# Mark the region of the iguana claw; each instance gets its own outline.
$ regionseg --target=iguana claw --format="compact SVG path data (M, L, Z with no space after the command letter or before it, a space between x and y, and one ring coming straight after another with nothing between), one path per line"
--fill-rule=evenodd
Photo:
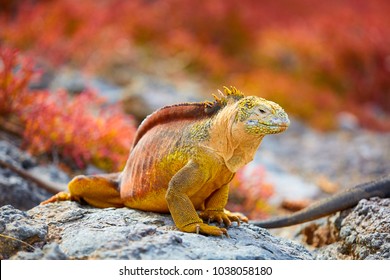
M181 228L180 229L185 232L201 234L217 236L221 236L223 235L228 236L227 231L225 228L219 228L215 226L211 226L203 223L194 223L185 226Z
M66 192L59 192L59 193L40 203L40 205L43 205L51 203L60 201L73 200L73 198L70 193Z
M248 218L242 214L240 213L233 213L225 209L226 210L205 210L199 214L200 218L209 223L211 222L215 222L219 224L223 224L228 227L233 223L231 222L237 222L238 226L242 222L248 222Z

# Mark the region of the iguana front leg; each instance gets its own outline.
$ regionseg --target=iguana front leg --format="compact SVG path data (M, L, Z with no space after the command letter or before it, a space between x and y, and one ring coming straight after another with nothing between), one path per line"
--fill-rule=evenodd
M166 194L166 198L169 210L176 225L179 229L185 232L200 233L219 236L224 234L227 235L226 229L208 225L204 223L199 217L189 197L192 194L196 193L203 185L207 179L207 175L196 162L191 161L179 171L173 176L169 183L168 189Z
M227 184L218 189L207 199L205 206L205 210L200 213L200 217L205 221L212 222L216 222L220 224L223 223L227 226L230 226L232 222L237 222L239 226L241 221L248 222L248 218L244 215L240 213L233 213L225 209L224 209L226 205L228 200L229 190L229 185Z

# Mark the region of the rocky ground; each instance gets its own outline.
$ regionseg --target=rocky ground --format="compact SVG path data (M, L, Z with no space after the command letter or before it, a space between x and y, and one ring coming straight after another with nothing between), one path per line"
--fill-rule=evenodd
M170 216L145 212L124 208L117 209L113 208L98 209L87 206L82 206L74 202L63 202L33 208L26 213L9 206L0 207L0 218L6 225L3 234L35 244L45 244L42 248L36 249L32 252L25 251L17 253L25 244L12 240L6 240L1 243L0 248L3 258L24 259L39 259L43 258L68 259L312 259L311 255L303 246L291 241L272 236L266 230L248 225L238 227L234 226L229 231L229 237L208 237L200 235L184 233L176 228Z
M166 258L205 259L212 258L235 259L244 258L257 259L389 259L389 200L363 200L352 213L343 212L342 217L334 220L323 219L320 223L273 231L270 233L295 240L291 242L283 238L271 236L267 231L246 225L229 229L230 239L199 236L182 233L174 229L170 216L145 213L127 209L96 209L71 203L63 203L42 207L37 205L51 194L6 168L0 167L0 208L0 246L1 258L37 259L42 258L107 258L162 259ZM286 199L295 200L313 200L327 196L343 188L352 186L390 173L390 134L375 133L362 129L354 122L340 121L341 130L329 133L320 133L292 118L292 125L285 133L266 137L255 159L256 163L264 165L266 169L266 181L275 185L276 193L269 201L276 206ZM59 190L64 189L69 177L53 164L42 165L35 159L19 149L18 145L5 136L0 138L0 159L25 170L56 186ZM177 101L177 89L196 92L200 89L183 85L179 87L168 87L163 80L153 84L141 80L126 89L136 104L146 104L152 97L138 101L134 93L143 88L142 83L150 84L146 92L163 91ZM137 106L147 108L145 112L139 112L139 117L147 114L157 106L153 98L153 104ZM95 81L96 86L118 94L117 89ZM9 236L33 245L34 251L28 245L3 236ZM179 101L205 99L200 95ZM306 249L295 242L305 244ZM115 102L119 96L110 101Z
M302 228L294 240L274 236L270 231L249 224L235 225L228 229L229 237L213 237L181 232L175 227L170 215L166 215L144 212L126 208L113 208L99 209L69 201L34 207L26 212L17 209L10 205L0 207L0 259L202 259L258 259L277 260L296 259L304 260L311 259L390 259L390 199L373 199L363 200L352 210L344 211L321 223L312 223ZM298 243L298 237L305 246Z
M53 194L41 188L35 183L20 176L8 168L0 167L0 204L1 206L9 204L21 210L28 210L35 206L52 195ZM0 160L25 171L30 174L38 177L43 181L53 185L58 191L66 189L66 185L70 177L53 164L39 165L36 159L32 157L27 153L20 150L16 145L4 140L0 140Z
M385 199L373 198L369 200L362 199L359 203L353 210L344 211L339 215L335 215L333 220L329 220L319 225L312 224L302 231L302 236L306 243L318 248L313 251L313 255L318 259L363 259L372 260L379 259L390 260L390 199Z

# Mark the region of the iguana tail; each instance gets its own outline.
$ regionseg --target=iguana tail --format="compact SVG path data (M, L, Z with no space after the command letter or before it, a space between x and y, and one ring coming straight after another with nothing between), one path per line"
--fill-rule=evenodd
M298 224L317 219L329 215L338 211L344 210L354 206L362 199L365 199L373 197L378 197L385 198L390 197L390 174L375 181L370 182L358 185L354 187L341 192L329 198L320 201L308 207L289 216L279 217L273 219L262 221L252 221L251 223L257 226L265 228L276 228L289 226Z
M47 200L42 202L41 205L50 203L52 202L68 200L79 201L86 201L89 205L100 208L113 207L123 207L124 205L118 189L119 187L120 177L121 173L112 173L110 174L87 176L81 175L74 178L69 182L68 187L69 192L60 192Z

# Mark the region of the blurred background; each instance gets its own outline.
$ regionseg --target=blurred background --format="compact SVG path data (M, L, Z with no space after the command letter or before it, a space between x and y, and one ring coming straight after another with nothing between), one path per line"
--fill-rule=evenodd
M280 205L290 199L294 207L307 205L307 201L352 185L390 172L390 117L390 0L334 0L322 1L300 0L261 1L255 0L216 0L212 1L162 0L41 0L0 0L0 132L5 157L10 157L10 143L27 155L29 164L14 157L15 165L23 163L25 168L53 163L67 177L75 174L117 171L123 167L137 126L144 117L161 106L182 102L210 99L210 94L225 85L234 85L248 95L257 95L278 102L292 118L292 127L284 134L267 138L254 163L240 172L233 183L231 208L242 211L253 217L263 217L273 211L268 204Z

